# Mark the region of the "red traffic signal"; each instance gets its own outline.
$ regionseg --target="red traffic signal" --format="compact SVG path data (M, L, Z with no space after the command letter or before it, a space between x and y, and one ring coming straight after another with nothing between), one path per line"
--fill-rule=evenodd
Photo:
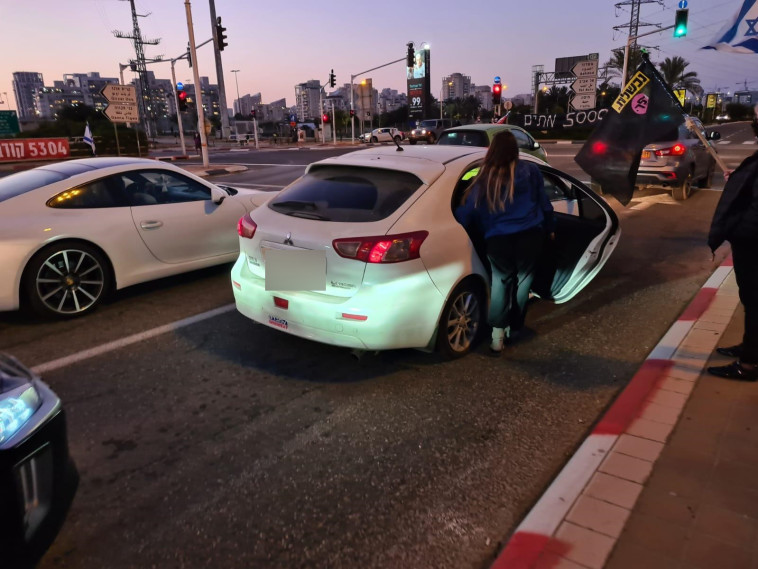
M178 90L177 92L178 106L178 110L181 112L187 111L187 92L184 90Z
M493 104L500 104L502 95L502 85L498 83L492 85L492 92Z
M322 122L325 124L329 122L329 115L326 113L325 112L322 116Z
M355 116L355 112L352 108L349 112L349 115L351 118Z

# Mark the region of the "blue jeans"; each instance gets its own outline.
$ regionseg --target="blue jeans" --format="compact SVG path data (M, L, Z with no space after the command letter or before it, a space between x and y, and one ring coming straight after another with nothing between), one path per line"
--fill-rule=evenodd
M534 278L536 264L543 248L545 233L540 226L517 233L494 236L487 239L487 254L492 270L488 323L494 328L509 328L512 332L523 328L530 288Z

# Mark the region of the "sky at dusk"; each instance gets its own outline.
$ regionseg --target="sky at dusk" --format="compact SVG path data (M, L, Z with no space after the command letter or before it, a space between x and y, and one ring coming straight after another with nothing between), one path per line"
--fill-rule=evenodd
M261 93L264 104L285 97L288 105L294 105L294 85L314 78L326 84L330 69L334 69L338 86L349 82L350 76L404 57L407 41L430 44L432 94L438 97L442 77L457 72L469 75L476 85L490 85L497 74L507 86L504 97L530 92L531 66L543 64L545 71L554 71L556 58L599 52L601 65L609 59L611 49L625 46L627 30L614 31L613 27L630 23L630 6L614 7L619 0L458 1L414 2L391 0L370 3L359 0L293 0L287 1L215 0L216 12L227 29L228 46L222 53L228 107L236 97L235 68L241 95ZM106 77L119 77L119 65L136 57L130 40L115 38L114 29L132 34L130 2L122 0L0 0L0 54L0 109L15 108L11 74L16 71L42 72L46 86L62 78L63 74L97 72ZM673 56L685 57L707 91L733 92L745 86L758 91L758 56L702 50L742 5L742 0L689 0L689 32L686 38L673 38L671 29L639 40L641 45L660 48L650 51L654 63ZM143 38L161 38L160 45L144 47L147 58L163 55L166 60L186 52L188 33L185 0L136 0L137 13L151 15L139 19ZM406 92L405 63L398 63L356 78L371 77L375 88L391 88ZM642 4L640 22L672 25L678 0ZM197 44L212 37L208 0L190 2ZM200 74L217 83L210 43L199 50L198 62ZM177 80L192 83L192 71L184 60L176 64ZM147 66L160 78L171 79L169 62ZM126 69L125 78L128 83L134 74ZM654 29L641 26L640 33Z

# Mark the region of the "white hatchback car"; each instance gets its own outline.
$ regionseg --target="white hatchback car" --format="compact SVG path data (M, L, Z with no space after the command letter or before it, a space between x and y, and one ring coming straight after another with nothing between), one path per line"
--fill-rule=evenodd
M360 350L381 350L403 348L438 349L449 358L465 355L486 323L489 281L488 267L478 253L482 244L473 244L464 228L454 218L453 209L483 160L486 149L477 147L443 146L415 146L400 152L394 147L376 147L312 163L303 176L275 195L255 197L258 207L239 220L240 255L230 274L238 311L255 321L299 337ZM546 189L556 211L558 239L542 260L533 289L538 296L558 302L568 301L595 276L615 248L620 231L615 213L599 196L575 179L528 155L520 157L537 163L544 174Z
M58 317L80 316L94 309L110 291L150 280L232 261L238 256L238 238L234 228L240 216L253 209L251 198L259 191L217 186L171 164L146 159L113 157L76 160L49 164L0 179L0 254L5 268L0 277L0 310L15 310L24 302L43 315Z

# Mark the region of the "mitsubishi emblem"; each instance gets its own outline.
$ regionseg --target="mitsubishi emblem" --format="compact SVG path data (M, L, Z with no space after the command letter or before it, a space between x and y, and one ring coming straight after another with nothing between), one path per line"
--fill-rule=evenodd
M285 239L283 243L287 245L293 245L293 242L291 238L291 232L288 232Z

